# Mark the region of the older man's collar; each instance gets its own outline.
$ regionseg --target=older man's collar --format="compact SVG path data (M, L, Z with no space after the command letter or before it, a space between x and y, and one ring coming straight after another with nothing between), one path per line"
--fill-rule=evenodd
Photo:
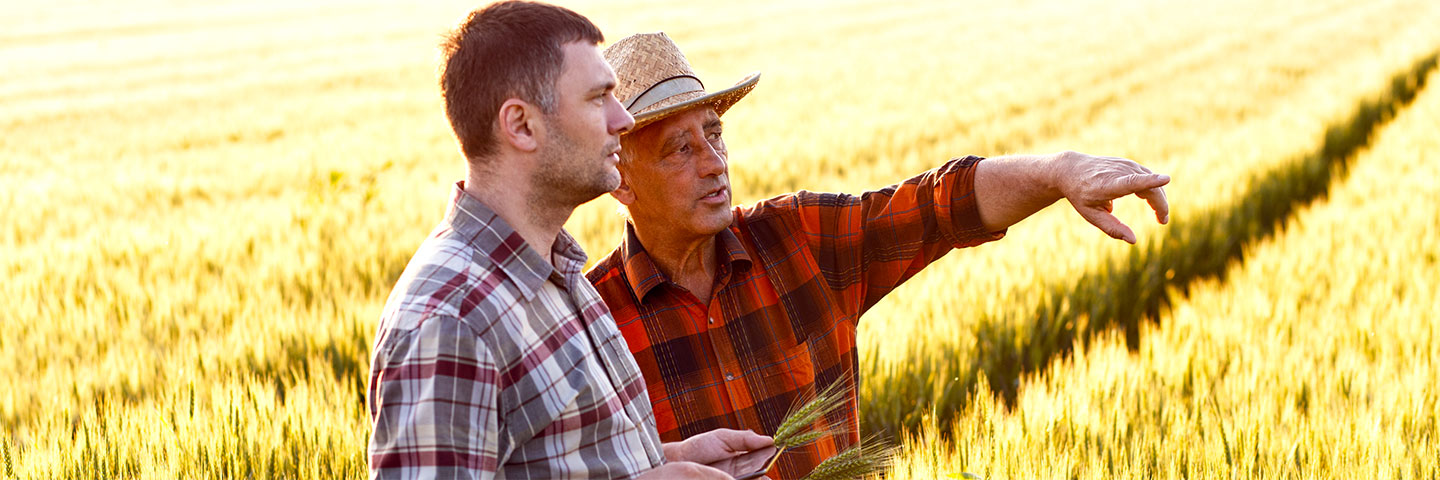
M733 224L717 235L717 246L720 262L716 262L720 265L719 274L731 273L743 269L748 269L752 262L750 257L736 233L736 228Z
M635 295L642 303L651 290L658 286L672 281L655 264L635 233L633 224L627 222L624 237L621 244L621 256L626 279ZM722 275L727 272L733 272L750 266L752 262L741 241L736 235L733 226L717 234L717 273Z
M621 258L626 280L638 299L642 301L651 289L667 281L665 276L654 263L636 235L633 224L626 222L624 237L621 244Z

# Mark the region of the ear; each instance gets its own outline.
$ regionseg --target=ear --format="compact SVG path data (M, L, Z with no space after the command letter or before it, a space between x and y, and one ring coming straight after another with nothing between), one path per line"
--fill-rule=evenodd
M501 106L498 113L496 125L498 132L498 137L502 143L508 144L521 151L532 152L538 148L539 112L539 108L515 97L505 101Z
M620 185L609 194L620 203L628 207L634 204L636 198L634 190L630 186L626 177L622 169Z

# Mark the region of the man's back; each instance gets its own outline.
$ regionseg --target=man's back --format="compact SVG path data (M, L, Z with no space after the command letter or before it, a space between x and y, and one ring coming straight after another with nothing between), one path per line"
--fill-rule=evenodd
M418 250L388 301L377 336L371 370L370 412L375 428L369 445L372 476L403 478L435 475L444 477L557 478L562 477L627 478L664 462L643 383L623 340L598 295L580 273L585 255L568 235L562 234L552 254L558 270L482 203L457 188L449 215Z

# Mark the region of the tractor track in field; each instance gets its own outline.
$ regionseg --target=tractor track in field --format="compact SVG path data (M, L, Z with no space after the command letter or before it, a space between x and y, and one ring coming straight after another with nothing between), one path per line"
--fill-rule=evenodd
M1053 283L1045 289L1038 304L1009 315L983 318L978 322L975 342L969 351L946 345L934 358L956 359L947 365L915 361L889 368L872 368L874 372L889 370L893 374L877 375L864 387L874 395L862 407L862 422L867 430L893 437L902 432L914 433L926 417L933 415L940 425L948 425L983 376L994 393L1013 406L1022 376L1045 370L1053 361L1068 356L1077 340L1087 343L1105 331L1123 331L1129 348L1138 348L1142 322L1158 322L1162 313L1200 279L1222 278L1231 266L1243 262L1246 248L1269 239L1306 206L1327 196L1331 188L1344 180L1356 153L1368 146L1376 133L1411 103L1424 88L1427 76L1436 68L1440 50L1418 59L1411 67L1392 76L1388 88L1361 101L1347 118L1328 126L1317 147L1282 166L1255 174L1237 203L1174 219L1157 240L1131 250L1129 256L1113 258L1080 277ZM886 404L929 405L934 411L898 411ZM952 383L932 381L953 378Z

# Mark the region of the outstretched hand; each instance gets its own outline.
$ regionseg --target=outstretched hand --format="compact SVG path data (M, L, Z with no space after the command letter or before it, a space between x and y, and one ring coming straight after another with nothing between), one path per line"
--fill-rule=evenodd
M1065 152L1058 155L1054 162L1058 171L1057 184L1060 192L1083 218L1112 237L1133 244L1137 241L1133 231L1112 214L1114 200L1132 194L1144 198L1155 212L1157 221L1162 224L1169 223L1169 206L1163 187L1171 181L1168 175L1156 174L1149 169L1131 160L1115 157L1102 157L1073 152Z

